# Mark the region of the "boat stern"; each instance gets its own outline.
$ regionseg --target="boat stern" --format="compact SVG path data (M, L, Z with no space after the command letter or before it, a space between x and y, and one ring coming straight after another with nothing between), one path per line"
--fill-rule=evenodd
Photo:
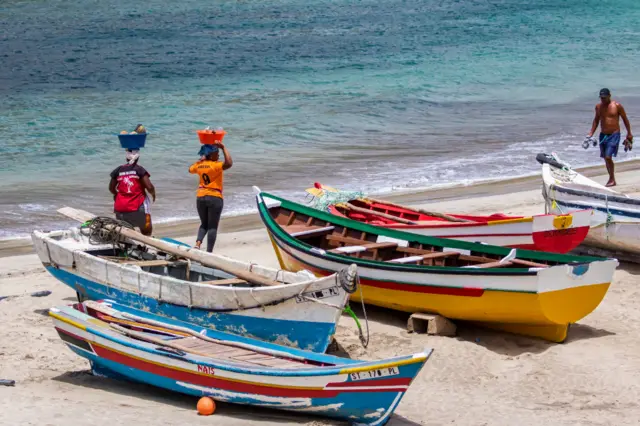
M575 323L595 310L605 296L613 279L613 275L618 264L617 259L606 259L587 263L559 265L538 271L538 295L540 308L544 316L550 323L561 324Z
M532 234L535 250L557 253L566 253L574 249L582 243L587 236L590 228L592 210L582 210L563 215L541 215L533 217L532 230Z

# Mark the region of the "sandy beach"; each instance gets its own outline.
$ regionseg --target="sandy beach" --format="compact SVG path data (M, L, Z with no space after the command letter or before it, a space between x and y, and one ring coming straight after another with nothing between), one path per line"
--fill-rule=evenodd
M398 407L389 425L635 425L640 415L640 343L637 338L640 332L640 266L621 263L606 298L595 312L571 327L567 342L559 344L458 324L458 337L446 337L408 334L406 328L407 314L368 307L371 342L366 350L360 346L352 320L344 315L340 321L337 341L352 358L374 359L419 351L425 347L435 348L435 352ZM35 254L12 255L30 250L26 244L12 250L5 246L0 259L0 296L17 296L0 301L0 320L3 332L0 341L0 379L15 379L16 387L0 387L0 425L59 425L77 422L94 425L140 424L157 425L190 424L194 425L289 424L330 425L343 423L273 411L220 403L214 417L199 417L195 411L196 399L141 385L94 377L88 373L88 363L68 350L57 336L46 313L51 306L71 303L76 299L73 291L46 273ZM393 195L389 200L417 205L432 200L428 207L451 212L532 214L544 212L539 176L433 192ZM277 263L266 234L255 217L239 217L226 220L216 250L223 254L272 266ZM618 166L619 191L631 194L640 192L640 173L633 170L637 164L630 162ZM193 243L193 224L182 224L178 227L158 229L158 234L177 236L184 242ZM585 174L604 184L603 167L586 169ZM42 290L53 291L48 297L34 298L28 294Z

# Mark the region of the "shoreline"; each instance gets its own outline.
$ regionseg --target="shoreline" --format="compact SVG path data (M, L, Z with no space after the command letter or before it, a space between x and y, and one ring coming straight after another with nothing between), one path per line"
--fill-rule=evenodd
M540 173L534 175L481 181L468 185L461 184L432 189L404 190L382 194L387 201L403 204L423 204L456 200L464 198L503 195L511 193L533 190L541 186ZM200 220L190 219L154 224L154 236L176 238L195 236ZM227 216L221 219L219 232L222 234L256 229L261 226L261 222L255 211L247 213ZM12 239L0 240L0 258L34 253L30 237L18 237ZM605 165L595 165L576 168L575 170L588 177L603 175ZM622 173L633 170L640 163L640 159L633 159L616 163L616 172Z

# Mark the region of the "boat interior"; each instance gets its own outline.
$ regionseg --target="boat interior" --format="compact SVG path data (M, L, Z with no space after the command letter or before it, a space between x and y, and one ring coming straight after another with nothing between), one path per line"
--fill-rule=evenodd
M150 273L164 276L168 276L185 281L214 285L240 287L254 287L258 285L237 278L223 271L205 266L197 262L191 261L173 254L163 252L154 248L125 239L115 245L109 244L94 244L90 242L88 235L82 234L78 241L70 236L68 230L58 233L51 233L47 236L64 246L68 245L73 250L80 250L88 254L117 264L138 266L143 270Z
M415 225L458 226L462 224L474 223L485 223L491 221L522 218L519 216L509 216L499 213L486 216L447 214L440 214L434 215L398 206L369 201L361 199L350 200L348 204L343 203L332 206L338 212L342 215L351 219L379 225L390 225L398 223L398 219L403 221L409 221Z
M516 251L512 250L507 256L495 255L469 250L462 250L391 238L342 226L278 206L270 208L270 213L277 223L291 236L305 243L330 253L356 258L386 262L394 264L478 268L545 268L559 263L550 261L533 261L516 258Z
M286 354L286 352L274 352L255 346L244 345L240 343L215 339L185 328L147 322L142 318L134 320L122 318L109 308L104 307L98 303L86 302L83 304L74 304L74 308L108 324L111 329L129 338L140 341L157 345L156 349L172 355L183 356L187 354L202 356L255 368L299 369L313 367L331 366L335 365Z

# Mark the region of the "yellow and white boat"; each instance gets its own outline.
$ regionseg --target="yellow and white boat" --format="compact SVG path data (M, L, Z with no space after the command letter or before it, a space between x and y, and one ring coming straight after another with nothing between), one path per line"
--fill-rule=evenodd
M610 285L618 260L612 259L546 253L422 236L370 225L320 211L264 193L258 193L257 198L259 213L269 233L282 268L292 271L307 269L320 276L332 274L350 264L357 264L365 303L408 312L425 312L436 313L451 319L478 322L490 327L558 342L566 340L569 326L592 312L602 301ZM355 292L351 297L358 301L360 292Z

